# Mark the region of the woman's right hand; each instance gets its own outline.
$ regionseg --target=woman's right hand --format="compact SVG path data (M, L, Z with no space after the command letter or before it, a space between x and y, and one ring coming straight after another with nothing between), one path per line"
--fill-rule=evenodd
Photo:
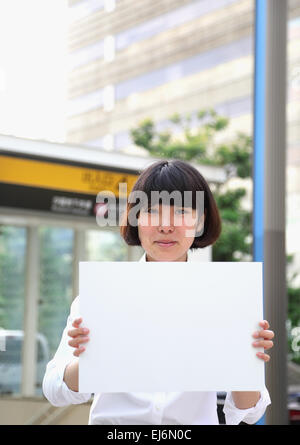
M85 347L81 344L89 341L89 337L86 335L89 333L89 329L85 327L80 327L80 326L82 322L82 318L76 318L72 324L72 326L75 328L68 331L68 336L72 337L71 338L68 343L70 346L75 348L73 355L77 357L85 350Z

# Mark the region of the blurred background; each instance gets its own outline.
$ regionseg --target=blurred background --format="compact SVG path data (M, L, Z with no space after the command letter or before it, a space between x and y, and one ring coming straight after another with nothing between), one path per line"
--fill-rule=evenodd
M194 254L199 261L256 261L254 254L254 200L255 6L254 0L4 0L0 1L0 424L87 424L90 404L60 408L52 407L43 397L41 385L46 365L57 349L72 301L78 293L78 261L137 261L143 253L141 247L128 247L119 234L118 226L98 227L95 216L101 202L96 196L100 190L112 190L118 197L117 210L122 199L118 191L118 183L127 183L129 192L141 170L158 158L180 158L192 163L209 182L220 209L223 225L222 235L215 245ZM286 120L285 175L285 238L284 265L286 312L281 314L284 320L286 352L281 358L285 368L286 408L289 424L300 423L300 99L300 0L288 0L287 4L286 37ZM221 408L224 396L220 393L218 402Z

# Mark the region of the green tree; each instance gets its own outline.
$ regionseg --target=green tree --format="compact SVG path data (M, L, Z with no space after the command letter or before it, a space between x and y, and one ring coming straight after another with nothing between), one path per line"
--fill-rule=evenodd
M170 124L180 130L179 136L174 135L174 127L160 132L156 131L153 120L149 119L142 121L138 127L131 130L131 136L135 144L147 150L153 157L174 158L204 165L212 165L222 167L227 175L224 184L212 184L213 191L222 219L222 232L218 241L214 244L212 253L214 261L237 261L241 258L251 254L251 213L243 209L241 201L246 194L245 188L227 189L231 179L238 177L242 179L251 178L251 151L252 139L243 133L238 133L236 138L232 143L215 143L216 135L228 127L229 121L226 117L219 116L213 109L199 111L196 115L198 125L192 130L191 126L192 116L188 114L184 116L173 114L169 119Z
M212 249L212 260L217 261L238 261L252 258L252 213L243 207L242 201L247 192L245 187L232 188L230 184L232 178L238 178L243 181L251 180L252 172L252 138L239 131L232 142L216 142L218 134L228 127L229 121L226 117L220 116L212 109L197 111L196 116L197 125L191 125L192 118L190 114L184 115L174 114L169 118L170 128L160 132L156 131L154 121L148 118L144 120L135 128L131 130L131 136L134 144L147 150L153 157L172 158L180 159L202 165L221 166L225 172L226 177L223 184L211 184L212 191L216 200L222 220L222 233ZM291 328L300 326L300 288L293 287L292 280L287 280L288 306L288 317ZM291 337L289 343L292 360L300 363L300 354L295 354L291 349ZM287 263L291 263L291 258L287 258Z
M293 341L297 336L297 346L299 349L300 343L300 288L294 286L294 281L297 277L300 274L296 272L290 276L287 276L287 284L288 306L288 341L289 353L292 360L300 365L300 351L295 350L293 346ZM294 259L294 255L287 255L286 259L287 269L289 265L291 265Z

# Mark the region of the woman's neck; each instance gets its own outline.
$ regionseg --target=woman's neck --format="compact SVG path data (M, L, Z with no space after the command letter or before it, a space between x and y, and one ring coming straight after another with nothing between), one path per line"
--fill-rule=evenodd
M184 255L178 259L172 261L181 262L187 262L188 260L188 255L186 252L185 255ZM147 256L147 253L145 253L145 261L148 262L154 262L152 261L160 262L152 258Z

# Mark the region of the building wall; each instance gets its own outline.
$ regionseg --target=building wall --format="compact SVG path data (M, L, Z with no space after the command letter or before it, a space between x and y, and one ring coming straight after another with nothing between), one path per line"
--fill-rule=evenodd
M133 145L130 136L130 129L135 128L144 118L153 118L157 129L163 130L169 127L168 119L174 112L191 114L193 124L197 125L195 115L198 110L211 107L221 114L230 118L230 125L219 137L223 140L232 139L239 130L251 135L253 131L254 12L255 0L158 0L139 0L138 4L132 0L104 1L69 1L70 15L73 19L69 34L69 47L70 55L68 141L108 149L143 155L146 151ZM300 241L295 240L295 235L299 230L300 170L300 5L298 0L289 0L288 16L287 121L287 253L300 253ZM173 126L172 130L180 134L180 129Z
M71 70L69 80L69 103L68 138L70 142L83 143L101 146L110 140L110 148L124 150L131 146L129 130L145 117L152 117L157 124L163 126L166 120L175 110L181 112L195 112L200 108L212 106L232 119L232 133L238 128L248 132L252 132L253 55L254 0L174 1L161 1L162 8L157 8L156 3L144 0L134 9L130 0L119 0L114 11L109 13L102 9L79 20L71 26L69 39ZM290 73L298 65L299 32L289 43ZM290 143L294 145L299 135L299 122L297 118L297 110L293 109L289 115ZM295 17L300 10L296 2L290 2L290 18Z

